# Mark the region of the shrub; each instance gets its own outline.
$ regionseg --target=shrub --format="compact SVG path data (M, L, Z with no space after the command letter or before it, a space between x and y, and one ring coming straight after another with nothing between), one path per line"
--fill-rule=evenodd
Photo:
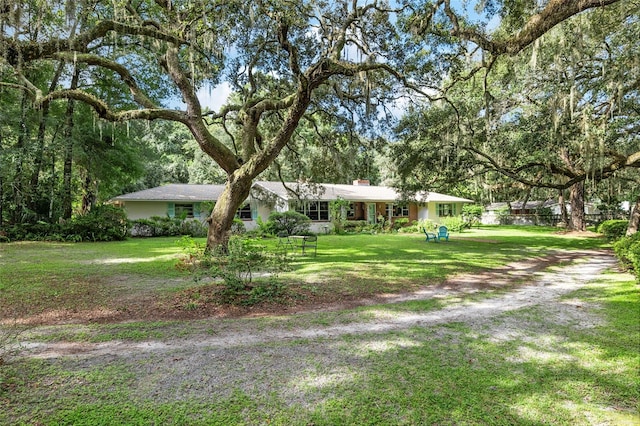
M246 227L244 223L241 219L235 217L232 225L231 228L231 234L234 235L240 235L245 233L246 231Z
M278 233L285 232L289 235L302 235L310 232L309 231L311 220L306 215L293 211L288 211L284 212L275 212L271 213L266 223L266 228L270 234L277 235Z
M152 237L175 236L187 235L194 237L202 237L207 235L207 225L199 220L174 218L157 216L154 216L148 219L138 219L131 222L131 228L130 235L137 237Z
M392 229L395 231L399 231L400 229L405 227L408 225L409 221L409 219L407 218L399 218L395 220L394 220L392 225Z
M70 220L57 223L40 222L16 224L6 229L5 236L7 240L56 241L78 242L85 241L113 241L126 239L128 232L128 223L125 212L118 207L107 205L95 206L88 214L75 216Z
M447 227L449 231L456 232L462 232L465 227L466 227L466 223L461 216L453 216L447 217L442 219L441 224Z
M469 228L480 223L482 215L484 211L484 207L480 205L464 205L462 208L462 216L465 223Z
M536 224L539 225L543 224L550 225L553 223L553 212L551 208L547 207L539 207L535 209L535 214Z
M151 237L155 236L155 221L148 219L139 219L131 222L130 229L130 235L137 237Z
M508 206L504 206L499 208L495 210L495 213L498 218L499 223L503 225L508 225L513 224L513 217L510 212L510 208Z
M264 245L259 245L258 240L232 236L229 241L227 249L208 253L205 249L204 244L197 243L191 237L183 237L180 242L187 256L178 266L181 269L186 269L193 273L195 279L199 280L206 276L221 279L225 287L220 294L224 302L236 304L253 305L264 301L278 298L286 292L286 286L278 280L278 275L281 271L288 270L288 258L280 253L267 251ZM255 279L258 275L268 277Z
M370 225L364 220L348 220L343 223L343 231L349 233L360 233Z
M126 214L122 208L109 205L103 205L95 207L87 214L74 217L71 222L62 227L61 233L66 236L65 240L70 241L117 241L126 239L128 232L128 223Z
M399 232L404 233L412 233L421 232L418 226L419 222L414 220L409 224L399 229Z
M208 227L206 223L204 223L199 220L185 220L181 223L179 231L180 235L185 235L193 237L203 237L207 236L208 231Z
M333 225L333 229L336 234L340 234L344 232L344 226L347 221L345 217L344 213L349 207L351 203L345 200L341 199L333 200L329 205L330 211L331 221Z
M598 232L603 234L607 239L612 240L616 240L624 236L628 227L628 220L607 220L598 225Z
M638 281L640 282L640 233L636 233L630 236L621 238L614 243L613 247L616 254L624 266L633 270Z

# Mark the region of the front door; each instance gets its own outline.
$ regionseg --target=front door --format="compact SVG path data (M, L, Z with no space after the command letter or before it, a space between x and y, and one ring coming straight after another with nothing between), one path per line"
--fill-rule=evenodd
M367 222L370 224L375 224L376 222L376 204L374 203L369 203L367 206Z

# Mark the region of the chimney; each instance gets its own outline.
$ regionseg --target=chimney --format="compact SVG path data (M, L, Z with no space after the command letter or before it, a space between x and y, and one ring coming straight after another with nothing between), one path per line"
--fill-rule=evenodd
M366 179L357 179L359 180L354 180L353 183L354 186L368 186L370 185L370 181Z

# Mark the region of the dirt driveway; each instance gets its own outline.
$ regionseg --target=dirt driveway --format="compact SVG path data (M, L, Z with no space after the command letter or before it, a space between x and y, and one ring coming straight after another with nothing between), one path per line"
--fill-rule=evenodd
M497 321L503 314L535 306L544 309L546 318L558 323L573 323L586 328L598 323L598 317L580 301L561 300L562 296L598 278L603 271L616 266L616 259L607 251L557 253L553 259L538 259L534 262L515 264L492 276L459 276L436 288L426 288L411 294L381 296L375 300L361 301L365 304L387 300L386 304L369 307L365 312L351 311L323 318L325 307L318 311L289 316L230 319L208 319L188 322L182 326L189 331L183 336L136 342L114 340L101 343L48 342L38 339L37 335L56 331L59 326L39 327L33 337L23 342L22 356L44 359L74 369L103 369L113 365L123 365L137 377L132 390L139 397L167 401L190 396L227 397L232 389L241 389L251 394L272 390L296 403L303 397L313 399L308 390L321 383L304 383L304 377L314 377L313 381L344 380L358 370L362 361L348 350L350 335L360 340L357 344L375 348L386 348L407 343L394 338L395 332L405 332L415 327L436 329L447 324L461 323L474 329L481 328L496 339L521 338L529 333L526 321L519 321L515 315L506 315ZM443 301L440 308L424 312L404 309L397 301L435 299ZM480 287L498 289L492 297L460 298L461 294L477 292ZM554 268L540 269L555 264Z

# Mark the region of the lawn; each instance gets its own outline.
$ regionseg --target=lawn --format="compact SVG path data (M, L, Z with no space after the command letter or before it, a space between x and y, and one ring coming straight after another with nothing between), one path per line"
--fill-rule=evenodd
M534 305L471 322L461 320L389 330L316 335L303 330L331 330L376 319L433 312L447 307L466 306L505 294L527 282L527 274L509 282L511 287L389 305L362 306L351 310L230 318L204 318L189 320L88 321L26 328L20 338L31 343L69 346L74 350L41 358L22 356L0 366L0 424L170 425L221 424L335 425L340 424L454 424L543 425L638 424L638 369L640 340L638 287L630 275L612 271L581 289L565 295L556 303ZM552 228L487 228L452 235L449 243L426 243L421 235L382 235L320 236L317 257L293 256L292 270L283 276L290 286L318 295L316 301L429 288L462 273L498 277L509 272L504 266L534 258L542 261L556 254L606 248L600 238L559 234ZM181 251L173 238L92 244L17 243L0 245L0 296L5 321L50 311L117 310L109 303L140 299L149 302L173 296L199 285L174 266ZM216 337L243 336L241 341L216 343ZM287 338L261 337L282 334ZM91 355L82 348L99 351ZM263 243L275 246L275 239Z
M184 251L177 238L157 238L108 243L56 243L26 242L0 245L0 318L8 319L19 318L35 323L57 319L98 320L173 319L183 314L193 318L228 312L219 306L214 309L201 303L203 282L197 282L176 267ZM289 284L290 294L285 301L270 300L262 308L269 312L277 311L282 306L299 309L318 304L360 299L382 293L399 293L441 283L453 275L500 269L513 262L546 256L559 250L583 250L601 247L606 244L603 239L561 235L554 228L489 227L452 235L449 242L427 243L423 236L416 234L320 236L317 257L291 255L291 271L281 276ZM275 250L277 239L266 239L259 242ZM247 309L233 309L233 313L240 314Z

